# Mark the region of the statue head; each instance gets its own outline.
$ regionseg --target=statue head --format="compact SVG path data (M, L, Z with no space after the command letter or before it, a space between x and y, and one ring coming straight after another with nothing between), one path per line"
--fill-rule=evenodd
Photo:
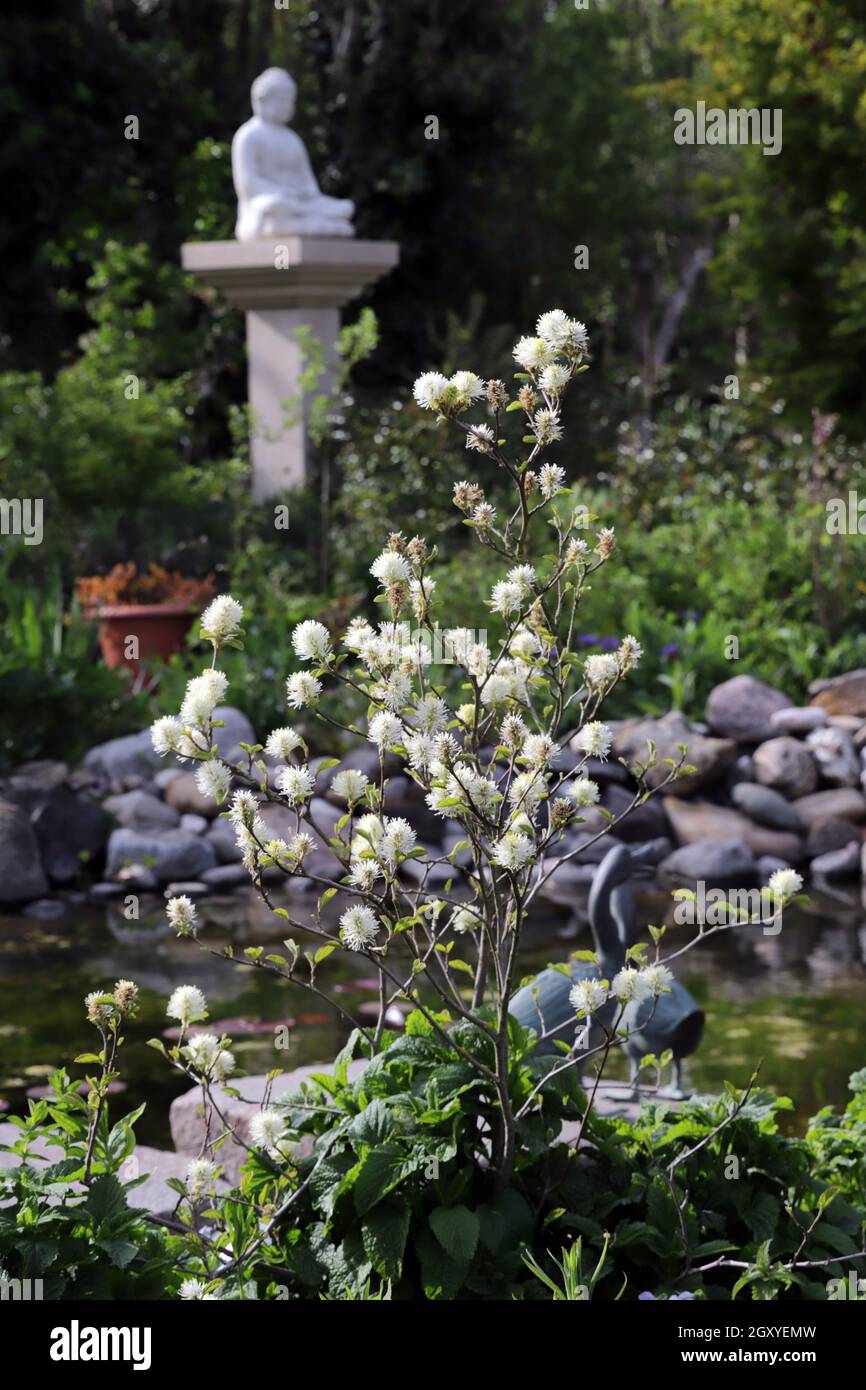
M294 112L297 88L296 84L287 71L276 66L266 70L255 79L251 88L251 103L254 114L269 123L284 125L290 121Z

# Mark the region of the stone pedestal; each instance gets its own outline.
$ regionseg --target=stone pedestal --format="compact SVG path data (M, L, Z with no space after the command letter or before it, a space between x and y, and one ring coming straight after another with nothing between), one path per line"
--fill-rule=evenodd
M203 282L217 289L246 314L248 365L248 396L253 418L251 445L254 497L260 501L307 479L309 446L304 423L305 404L300 379L303 363L296 330L305 324L324 346L326 370L316 387L316 393L326 391L332 379L341 307L394 267L399 259L399 245L394 242L300 236L285 236L275 240L186 243L182 248L182 265Z

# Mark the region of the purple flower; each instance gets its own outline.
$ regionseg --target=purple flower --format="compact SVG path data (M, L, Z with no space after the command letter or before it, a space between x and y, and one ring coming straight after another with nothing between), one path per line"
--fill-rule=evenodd
M679 645L674 641L663 646L661 650L661 655L666 658L676 655L679 649Z
M597 644L599 638L594 634L585 633L579 635L577 640L581 645L588 646L593 646Z
M620 644L620 639L616 637L607 636L600 639L600 645L602 649L607 651L616 650Z
M702 616L698 610L685 610L679 613L679 617L685 621L698 622Z
M683 1292L678 1294L677 1293L670 1295L667 1301L694 1301L694 1294L690 1292ZM645 1291L638 1295L638 1301L659 1301L653 1292Z

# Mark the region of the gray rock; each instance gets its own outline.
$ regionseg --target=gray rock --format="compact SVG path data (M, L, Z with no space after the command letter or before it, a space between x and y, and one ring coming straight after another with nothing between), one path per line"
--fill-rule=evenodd
M860 842L862 838L861 832L852 821L841 817L831 817L813 822L809 830L806 847L808 857L812 859L844 848L853 841Z
M792 866L784 860L774 856L761 856L757 862L758 876L761 883L767 882L772 874L777 871L790 869Z
M99 882L91 885L87 894L88 900L94 902L101 902L119 898L129 891L128 885L112 882Z
M210 819L216 816L226 806L218 807L213 798L202 793L197 786L195 773L191 771L184 771L165 788L165 800L168 806L175 810L179 820L183 814L192 814Z
M866 819L866 797L859 791L853 789L842 788L816 792L796 800L794 804L801 821L807 828L818 821L834 817L844 818L857 822Z
M632 793L625 788L615 784L609 784L602 789L601 805L617 817L624 815L616 828L616 835L628 844L666 837L670 829L665 807L665 799L659 795L654 795L625 815L625 813L633 798Z
M84 867L101 854L108 836L109 822L101 806L83 796L77 796L61 785L52 790L47 800L33 813L32 823L41 852L43 867L54 883L65 883L74 879Z
M820 855L811 862L812 876L833 879L859 877L861 872L861 845L859 841L854 841L844 848Z
M178 766L170 766L162 768L154 774L152 781L155 788L158 792L163 792L174 779L181 774L182 769Z
M14 803L31 812L44 802L55 789L66 783L69 774L67 763L55 760L38 760L19 765L10 775L0 780L0 799Z
M202 875L202 883L212 890L230 889L250 882L250 878L246 870L241 863L224 863L205 871Z
M383 805L384 813L388 816L406 818L424 840L438 842L442 840L444 829L444 820L427 806L423 789L406 776L397 776L390 779L386 787Z
M217 857L214 847L206 837L193 836L178 830L144 832L122 828L112 832L109 840L106 878L114 879L126 864L143 864L152 870L161 885L176 879L198 879L202 873L216 865Z
M549 858L546 862L546 869L556 864L554 872L544 882L538 891L537 897L539 901L573 909L577 901L585 898L586 888L591 884L597 869L597 862L576 863L572 861L559 861Z
M771 736L773 731L770 720L773 713L789 706L789 701L782 692L748 675L738 675L715 687L711 692L706 705L706 721L715 734L741 742L758 743Z
M205 834L210 823L206 817L191 813L186 813L180 817L180 828L184 831L191 834L200 835Z
M672 783L666 791L680 795L687 795L716 780L732 765L736 754L736 745L728 739L708 738L694 730L679 711L671 711L663 717L627 720L613 726L613 756L634 764L647 762L647 741L652 740L656 746L657 762L647 775L647 786L658 787L671 773L662 761L667 758L681 759L677 744L685 744L689 748L684 762L695 767L695 772Z
M826 711L816 706L808 706L802 707L788 706L775 710L769 718L773 734L803 735L828 724L828 716Z
M204 838L213 848L220 863L225 864L240 863L243 857L242 850L238 847L235 836L235 832L231 822L218 816L211 824Z
M52 920L57 919L65 915L67 911L67 904L60 898L44 898L28 903L21 911L21 915L35 920Z
M44 897L49 889L49 883L42 866L38 842L26 811L22 807L7 801L0 801L0 903L25 902Z
M753 782L741 782L732 789L731 796L734 806L761 824L782 830L790 830L798 833L804 828L795 807L778 792L769 787Z
M771 855L797 863L804 855L803 843L799 834L770 828L758 824L739 811L704 801L683 800L671 797L667 799L667 810L676 840L681 844L686 844L711 840L737 840L746 844L755 856Z
M120 789L128 777L143 777L154 771L162 765L162 761L153 749L149 729L136 733L117 738L91 748L86 754L83 761L84 768L95 775L102 784Z
M866 717L866 669L861 668L827 680L814 681L809 688L810 693L814 696L812 704L821 708L831 715L844 715Z
M164 897L187 896L193 899L201 898L207 894L208 890L206 883L198 880L180 880L169 883L164 890Z
M134 829L160 829L173 827L178 824L179 816L175 809L153 794L139 789L111 796L106 799L104 806L121 826Z
M789 798L797 798L813 793L818 783L817 769L810 752L801 742L789 736L781 736L764 742L755 750L754 759L757 781L763 785L774 788Z
M855 787L859 784L860 762L851 735L838 728L824 728L815 730L807 736L806 742L816 763L823 781L834 786Z
M672 853L659 865L659 875L671 884L693 887L700 880L711 886L750 886L757 879L757 864L749 846L739 838L705 840L683 846Z
M754 762L751 756L747 754L742 754L737 757L728 777L728 786L731 787L742 782L755 782L755 769Z

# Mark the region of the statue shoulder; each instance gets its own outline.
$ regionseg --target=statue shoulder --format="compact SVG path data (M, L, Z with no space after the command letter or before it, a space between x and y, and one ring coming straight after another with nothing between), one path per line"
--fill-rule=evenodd
M253 116L239 127L232 138L232 151L239 151L254 143L259 129L259 121Z

